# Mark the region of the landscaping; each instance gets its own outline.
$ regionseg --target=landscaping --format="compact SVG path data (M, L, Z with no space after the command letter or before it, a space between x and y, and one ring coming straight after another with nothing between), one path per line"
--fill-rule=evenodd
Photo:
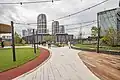
M58 47L63 47L65 44L56 43L55 45Z
M89 49L96 50L97 45L87 44L75 44L74 46L78 48L85 49ZM120 51L120 47L116 47L106 46L100 46L100 50L105 50L103 51L111 50L116 51Z
M38 55L39 57L40 51L41 50L37 50L37 52L35 56L33 48L16 48L16 60L17 61L13 62L12 55L12 49L8 48L2 49L1 47L0 52L0 72L2 72L10 69L13 68L17 67L24 64L29 61L35 59Z
M119 77L120 73L120 56L118 55L102 54L104 53L98 54L95 52L91 52L83 51L79 53L80 60L81 58L82 60L89 69L98 77L102 80L120 80L120 75Z

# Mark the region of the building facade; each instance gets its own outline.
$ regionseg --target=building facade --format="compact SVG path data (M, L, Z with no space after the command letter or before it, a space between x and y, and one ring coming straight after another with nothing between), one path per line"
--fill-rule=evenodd
M73 41L73 35L68 35L68 41Z
M41 42L46 41L45 38L46 37L51 35L49 34L45 33L47 34L35 34L34 36L32 35L23 37L23 38L27 43L32 44L33 44L34 39L35 37L35 43L43 43Z
M54 35L58 33L59 33L59 22L58 21L54 21L53 23L52 21L52 35Z
M59 28L59 33L65 33L65 30L64 25L60 25Z
M120 31L120 8L117 9L117 15L116 13L117 19L117 30Z
M33 29L27 29L27 33L28 35L27 36L33 35Z
M55 36L55 42L58 43L67 43L68 41L72 42L73 40L73 35L69 35L66 33L57 33Z
M38 33L41 33L39 34L43 33L47 33L47 22L46 15L44 14L40 14L39 16L38 14L37 21L37 27Z
M27 30L22 30L22 36L24 37L28 35L28 34Z
M68 41L68 34L66 33L62 34L64 33L57 33L55 36L55 43L67 43Z
M97 14L99 23L99 27L101 28L101 32L100 32L102 37L104 34L105 36L106 30L107 30L111 27L118 31L120 31L120 8L117 8L113 9L100 12Z
M12 38L11 34L2 34L0 40L0 41L4 41L4 45L7 46L11 46Z
M40 14L37 18L37 29L34 34L35 34L33 37L33 29L29 29L26 31L27 30L24 30L22 31L23 37L24 40L28 43L32 44L35 36L35 43L40 43L46 41L47 37L51 36L53 40L52 41L56 43L58 42L63 43L67 43L68 41L72 41L73 37L73 35L67 35L69 34L65 33L65 29L64 25L60 25L59 27L59 22L57 21L52 22L52 35L49 34L49 30L47 28L47 24L46 15L44 14ZM27 31L27 35L26 34Z

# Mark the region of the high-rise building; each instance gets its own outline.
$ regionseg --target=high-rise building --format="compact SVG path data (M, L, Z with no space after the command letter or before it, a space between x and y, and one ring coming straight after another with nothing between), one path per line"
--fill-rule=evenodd
M120 8L117 8L113 9L107 10L100 12L99 12L97 16L98 16L98 20L100 29L100 36L103 36L107 34L108 30L112 29L110 28L115 29L113 30L117 33L114 33L115 37L114 40L114 44L120 45L120 34L119 36L120 32Z
M64 25L60 25L59 28L59 33L65 33L65 30Z
M27 30L22 30L22 36L24 37L28 35L27 32Z
M53 23L52 21L52 35L54 35L58 33L59 33L59 22L58 21L54 21Z
M112 27L118 31L120 31L120 8L116 8L114 9L106 10L98 13L98 17L99 25L101 28L101 36L105 34L107 32L105 31L109 29L108 28Z
M47 33L47 24L46 15L44 14L40 14L39 16L38 14L37 21L37 27L38 33Z
M27 29L28 36L33 35L33 29Z

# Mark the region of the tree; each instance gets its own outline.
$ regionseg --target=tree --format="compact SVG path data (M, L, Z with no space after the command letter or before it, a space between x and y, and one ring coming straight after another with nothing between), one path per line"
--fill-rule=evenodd
M15 38L14 36L15 40L15 43L18 44L22 41L21 40L20 36L16 31L15 33Z
M26 41L22 39L21 38L21 43L24 44L26 43Z
M47 41L53 41L54 40L53 36L44 36L44 40Z
M98 28L95 26L94 25L91 29L91 33L92 31L91 35L92 37L96 37L98 33Z
M118 31L112 27L110 27L107 31L106 29L106 33L101 40L102 42L103 43L104 43L110 46L114 46L118 45L118 41L120 36L119 31Z

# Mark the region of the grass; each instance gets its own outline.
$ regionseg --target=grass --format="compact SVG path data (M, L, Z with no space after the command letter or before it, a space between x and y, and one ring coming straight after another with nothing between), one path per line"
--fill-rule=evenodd
M12 54L12 49L8 48L10 49L5 48L7 49L0 49L0 72L7 70L12 68L17 67L23 64L24 64L29 61L37 57L40 53L40 52L41 51L37 50L37 54L35 56L33 49L34 48L16 48L16 60L18 61L14 62L13 63Z
M75 46L82 49L91 49L96 50L96 45L90 45L80 44L76 44ZM115 50L120 51L120 47L116 47L106 46L100 46L100 50L113 50L117 51Z

